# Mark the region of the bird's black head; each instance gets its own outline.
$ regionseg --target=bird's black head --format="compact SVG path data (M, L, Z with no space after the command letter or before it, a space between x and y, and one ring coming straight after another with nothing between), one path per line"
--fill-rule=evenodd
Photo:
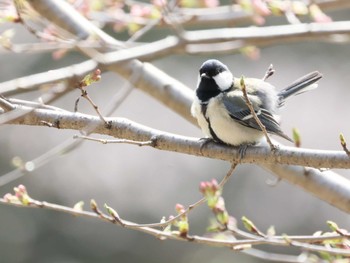
M208 102L211 98L215 97L224 91L228 90L232 85L233 77L226 65L219 61L214 59L211 59L204 62L201 67L199 71L199 77L200 77L197 89L196 94L199 100L203 103Z
M226 65L225 65L221 62L218 60L214 59L210 59L210 60L205 61L202 65L199 71L200 77L204 77L211 78L216 76L220 73L225 71L229 71Z

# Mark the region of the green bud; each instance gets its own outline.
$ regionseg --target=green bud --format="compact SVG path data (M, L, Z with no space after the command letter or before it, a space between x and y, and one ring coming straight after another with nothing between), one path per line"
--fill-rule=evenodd
M338 231L339 229L338 225L334 222L332 221L327 221L327 224L329 228L333 231Z
M245 82L243 74L240 79L240 84L243 90L244 88L245 90Z
M180 234L180 236L187 236L189 229L189 225L187 220L182 220L178 222L177 226L179 230Z
M97 204L95 200L93 199L90 200L90 205L91 209L95 211L96 209L97 211Z
M342 146L346 146L346 141L344 136L341 132L339 136L340 140Z
M241 219L244 226L248 231L253 232L254 232L253 230L255 229L255 225L252 223L253 222L246 217L244 215Z
M114 218L119 219L119 216L117 212L112 208L106 204L104 204L104 206L108 213L110 215Z
M294 142L296 147L300 147L301 145L301 138L299 130L297 128L293 128L293 140Z
M229 223L229 215L227 211L223 211L223 212L217 214L216 217L219 223L225 226Z

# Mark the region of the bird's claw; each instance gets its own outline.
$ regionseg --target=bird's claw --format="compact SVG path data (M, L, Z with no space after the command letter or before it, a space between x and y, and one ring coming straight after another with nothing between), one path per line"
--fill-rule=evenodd
M202 151L203 149L208 143L213 142L215 141L211 138L200 138L199 140L201 143L200 147L200 151L201 155L203 155Z
M245 143L247 144L242 144L240 145L238 150L239 154L239 161L240 161L245 157L247 149L251 146L257 145L254 143Z
M240 145L238 150L239 154L239 160L241 161L244 157L246 153L247 148L251 145L249 144L243 144L241 145Z

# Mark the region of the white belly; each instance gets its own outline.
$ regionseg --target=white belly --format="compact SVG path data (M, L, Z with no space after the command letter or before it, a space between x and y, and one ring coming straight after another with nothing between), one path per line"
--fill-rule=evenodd
M225 107L220 100L215 99L211 99L208 104L206 113L206 117L209 118L212 128L218 138L225 143L236 146L244 144L253 143L260 141L263 137L263 133L255 129L249 128L242 125L236 122L229 116ZM195 101L192 106L191 111L193 116L196 117L199 125L206 136L212 138L209 128L208 124L201 111L201 107L198 101Z

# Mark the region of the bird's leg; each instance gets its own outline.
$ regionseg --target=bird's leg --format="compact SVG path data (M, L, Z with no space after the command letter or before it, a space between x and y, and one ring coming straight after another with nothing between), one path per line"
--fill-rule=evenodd
M239 162L243 159L246 153L247 148L252 144L243 144L241 145L240 145L238 150L239 154Z
M205 146L209 143L211 142L215 142L212 138L204 137L205 138L200 138L199 140L201 143L200 147L200 151L201 155L203 155L202 151Z
M254 146L258 143L247 143L239 145L239 150L238 148L239 156L239 161L240 161L244 158L246 154L246 150L249 148L247 147Z

